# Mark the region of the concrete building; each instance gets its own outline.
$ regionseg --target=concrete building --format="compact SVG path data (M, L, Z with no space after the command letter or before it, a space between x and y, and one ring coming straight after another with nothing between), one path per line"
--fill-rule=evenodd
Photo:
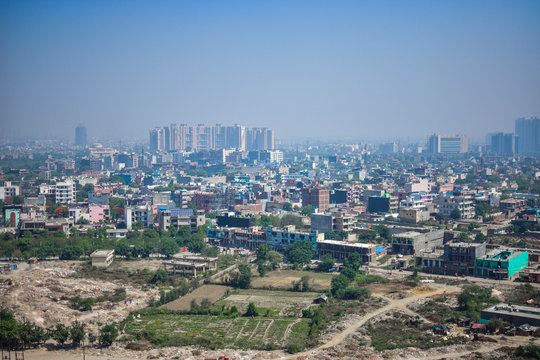
M114 258L114 250L96 250L90 255L92 262L92 266L101 267L107 267L113 262Z
M519 139L514 133L506 134L502 133L490 134L490 152L501 155L512 156L518 153L519 143Z
M474 201L472 197L467 195L443 195L438 198L439 213L446 217L450 217L450 216L455 209L459 210L461 219L470 219L475 216Z
M295 231L295 227L291 225L283 228L276 228L268 227L266 235L266 243L274 248L279 250L283 250L289 245L296 242L301 241L305 241L310 242L315 250L317 249L317 241L324 240L324 233L311 232L313 233L299 232Z
M124 213L124 217L127 229L131 229L134 224L141 221L144 227L150 227L153 223L153 212L151 206L141 205L139 206L125 206Z
M87 130L85 126L77 126L75 129L75 145L79 147L87 147L88 143L87 142Z
M538 307L518 305L512 305L501 303L482 310L480 315L482 319L488 320L492 318L498 318L511 323L516 326L526 324L538 327L540 324L540 310Z
M310 188L302 188L302 206L310 205L315 208L317 208L319 212L323 212L330 207L329 206L330 193L328 189L324 189L317 185Z
M206 271L217 270L217 257L204 257L192 255L177 255L171 260L163 262L163 266L166 271L174 273L179 273L185 276L185 275L196 277L198 273L202 273Z
M369 264L376 260L376 247L374 244L352 243L344 241L328 240L320 240L316 242L320 260L325 254L331 255L336 261L341 262L355 252L361 255L363 264Z
M232 216L226 213L225 214L217 217L217 227L230 227L249 228L255 226L255 217Z
M451 154L466 153L468 150L468 139L466 135L433 135L429 137L428 144L428 151L433 154Z
M311 214L311 230L323 233L327 231L332 231L336 233L343 231L349 232L353 230L353 227L356 220L352 215L348 214L343 211L335 211L329 214Z
M65 204L76 203L76 183L72 179L68 179L61 182L57 182L56 184L49 184L51 185L44 184L40 185L40 194L45 196L56 203Z
M427 221L430 219L430 215L426 207L422 208L401 208L399 211L399 218L401 222L408 223L413 223L415 224L423 221Z
M415 258L415 266L422 266L422 271L428 273L457 276L460 275L473 276L475 272L475 268L476 258L484 256L486 252L486 244L455 242L457 243L448 243L444 245L444 251L423 251L418 253Z
M367 213L387 213L394 214L398 212L398 198L390 195L386 194L381 196L371 196L368 198Z
M516 119L515 124L515 133L519 140L519 145L518 152L524 154L534 154L540 152L540 117L535 117L533 118L522 118Z
M443 244L444 232L443 230L438 230L426 233L421 233L414 231L408 231L392 235L392 252L406 255L410 255L418 253L423 250L428 250L433 249Z
M210 243L225 247L241 248L251 250L255 250L262 244L266 244L266 231L261 231L259 227L253 227L251 228L207 228L207 237Z
M496 249L481 257L477 257L475 265L475 272L476 276L497 279L510 279L512 276L528 266L528 251L523 252L514 250Z
M203 212L194 213L191 215L182 215L181 212L175 211L177 209L173 209L169 210L158 210L158 217L159 227L160 231L164 231L168 230L171 225L177 229L183 226L189 226L192 232L196 232L200 226L204 225L206 220L205 216Z
M13 184L9 181L4 182L4 186L0 186L0 200L4 201L7 197L12 197L20 195L20 186L16 185L11 185Z
M431 185L428 179L426 178L419 178L412 181L405 183L404 190L409 193L414 192L425 192L427 193L431 192Z

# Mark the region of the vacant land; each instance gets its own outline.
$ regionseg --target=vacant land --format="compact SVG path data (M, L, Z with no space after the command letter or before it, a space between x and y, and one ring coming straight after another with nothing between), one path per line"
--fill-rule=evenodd
M222 301L229 306L235 306L239 309L240 313L245 313L249 303L254 303L260 313L264 313L268 309L270 314L274 314L282 316L292 316L296 315L313 304L313 300L320 294L313 292L297 292L272 290L251 289L239 290L232 291L228 297Z
M130 322L126 328L126 333L136 336L142 333L147 334L151 341L164 345L180 345L197 344L212 348L232 348L274 349L286 347L290 340L303 341L307 338L310 319L270 317L261 317L249 318L243 317L231 318L223 316L199 315L156 314L154 315L145 315Z
M313 291L325 291L330 289L331 284L332 274L290 270L279 270L275 271L268 272L264 277L254 277L252 283L252 288L269 288L287 290L293 288L293 283L299 281L304 276L309 276L310 280L310 286Z
M421 324L416 327L410 325L411 317L408 315L394 312L393 317L384 319L377 322L368 324L367 331L371 339L371 345L378 351L412 347L425 350L430 348L450 345L462 343L468 341L466 338L459 336L451 336L445 337L431 334L430 330L431 326L427 324Z
M176 300L166 304L161 307L171 310L178 310L185 311L190 310L190 307L192 300L195 300L198 305L200 305L203 299L209 299L212 303L220 299L232 288L227 286L219 285L204 285L196 289L192 292Z

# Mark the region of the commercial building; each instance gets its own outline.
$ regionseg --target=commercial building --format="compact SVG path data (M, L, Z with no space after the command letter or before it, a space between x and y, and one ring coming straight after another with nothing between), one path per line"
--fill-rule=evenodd
M310 205L315 208L322 212L329 208L329 203L330 193L328 189L323 189L318 185L311 187L306 187L302 189L302 206Z
M497 279L510 279L515 274L528 266L528 251L523 252L514 250L497 249L492 251L481 257L477 257L475 264L475 272L476 276Z
M443 244L444 232L443 230L431 231L433 232L421 233L414 231L409 231L392 235L392 252L406 255L410 255L418 253L422 251L433 249Z
M221 210L226 210L235 204L236 192L232 189L225 188L221 188L210 192L198 192L194 194L191 199L192 202L197 209L204 210L205 212Z
M466 135L461 135L433 135L429 137L428 142L428 151L433 154L451 154L466 153L468 150L468 139Z
M207 237L210 242L216 245L227 247L242 248L251 250L255 250L262 244L266 244L266 232L257 227L251 228L207 228Z
M96 250L90 255L92 262L92 266L101 267L107 267L113 262L114 258L114 250Z
M398 144L394 142L390 142L392 143L385 143L379 144L379 152L384 154L397 153L398 151Z
M533 118L522 118L516 119L515 124L515 133L519 139L519 147L518 149L519 153L529 154L538 153L540 152L540 118L535 117Z
M87 132L86 127L82 126L77 126L75 129L75 145L79 147L87 147Z
M354 253L359 253L361 256L363 264L369 264L376 260L376 246L372 244L352 243L344 241L328 240L318 240L317 245L318 253L320 258L325 255L328 254L337 261L340 262Z

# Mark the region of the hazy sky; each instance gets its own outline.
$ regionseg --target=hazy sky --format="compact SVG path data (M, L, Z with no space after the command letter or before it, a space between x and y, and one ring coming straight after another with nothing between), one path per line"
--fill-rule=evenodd
M172 123L240 124L275 128L277 137L355 138L380 137L424 137L431 132L464 133L477 138L491 131L512 131L515 117L540 115L540 1L278 1L41 1L0 1L0 136L73 137L76 124L86 124L89 136L123 136L147 139L150 127Z

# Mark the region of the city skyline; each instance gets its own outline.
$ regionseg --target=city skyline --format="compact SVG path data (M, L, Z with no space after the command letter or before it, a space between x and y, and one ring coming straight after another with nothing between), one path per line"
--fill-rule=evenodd
M279 138L337 139L414 137L421 138L433 133L466 134L473 140L493 131L512 132L515 118L540 115L540 81L539 2L525 1L509 3L476 2L439 4L417 1L404 5L384 3L301 3L275 2L271 4L239 2L217 3L163 3L159 6L149 6L143 2L125 4L80 2L76 4L56 2L43 7L32 1L1 3L0 41L6 54L1 70L0 111L3 127L2 138L40 137L45 138L70 137L76 124L86 124L89 137L144 138L148 128L167 123L244 124L249 127L271 127Z

